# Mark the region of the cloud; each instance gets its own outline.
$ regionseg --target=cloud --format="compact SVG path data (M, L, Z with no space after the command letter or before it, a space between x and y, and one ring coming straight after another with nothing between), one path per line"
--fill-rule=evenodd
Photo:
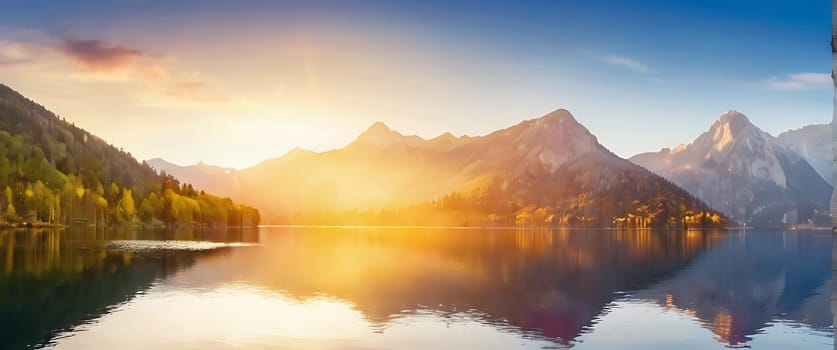
M586 55L594 58L599 61L607 64L624 68L640 73L656 73L656 71L635 59L626 56L615 54L605 54L595 53L584 49L580 49L579 52Z
M832 85L831 75L827 73L813 73L807 72L805 73L797 73L789 74L779 77L774 76L769 78L764 81L764 86L770 90L785 91L804 90L811 89L830 88Z
M32 61L33 55L32 49L23 43L4 41L0 41L0 65L7 65L24 63L28 63Z
M51 46L51 42L52 38L39 31L5 26L0 23L0 66L20 66L25 65L31 68L32 66L41 64L49 60L54 58L54 50Z
M98 81L116 81L136 84L149 91L141 100L148 106L159 106L216 107L230 103L231 99L210 84L204 81L197 72L183 72L166 66L162 55L152 54L133 48L111 44L96 40L64 39L58 51L81 68L81 72L72 76L78 79Z
M129 66L139 57L143 55L143 52L137 49L108 44L98 40L88 40L64 39L59 50L67 57L87 71L95 73L106 73L125 68Z
M57 84L61 81L72 84L81 83L93 86L100 83L117 84L131 92L142 105L159 107L166 106L195 108L214 108L223 107L234 108L243 102L213 84L199 72L185 69L178 62L176 57L93 38L59 38L39 32L27 32L3 31L4 27L0 24L0 75L11 72L17 75L37 75L51 79Z

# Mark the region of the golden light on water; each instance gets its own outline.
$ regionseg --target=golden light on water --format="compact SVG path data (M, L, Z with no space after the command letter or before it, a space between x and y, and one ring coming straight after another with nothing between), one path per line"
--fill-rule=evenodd
M369 228L262 228L270 232L251 237L241 232L182 232L166 234L171 240L115 232L91 234L70 230L59 236L44 230L29 236L14 232L0 236L2 252L14 247L12 262L6 261L15 276L57 277L70 283L74 299L103 290L113 307L56 335L56 343L69 350L97 347L141 348L183 344L205 348L261 348L277 344L302 349L342 348L362 349L378 347L416 349L459 346L506 350L522 344L596 349L615 346L613 342L631 338L639 347L676 334L678 339L711 348L721 344L734 345L752 341L773 339L758 334L763 324L738 320L733 312L715 312L714 304L735 305L717 298L707 305L704 295L720 295L733 285L695 282L714 275L715 265L702 263L682 271L682 277L654 279L700 257L730 237L720 233L680 234L642 230L605 230ZM82 304L58 305L72 313L85 312ZM814 242L808 240L795 245L779 244L776 249L807 247ZM696 284L710 289L693 293L687 287ZM734 241L725 249L743 247ZM643 287L632 291L637 282Z

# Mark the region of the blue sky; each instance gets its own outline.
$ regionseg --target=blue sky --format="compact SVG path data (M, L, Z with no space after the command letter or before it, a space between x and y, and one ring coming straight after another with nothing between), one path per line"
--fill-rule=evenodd
M729 108L744 113L761 128L772 133L831 120L830 55L830 3L823 1L622 1L618 2L554 1L501 2L481 1L245 1L122 2L0 1L0 80L84 127L143 158L162 157L187 165L199 161L242 167L282 154L295 146L322 151L343 146L376 120L404 133L432 137L449 130L455 134L482 134L566 107L609 148L623 157L691 141Z

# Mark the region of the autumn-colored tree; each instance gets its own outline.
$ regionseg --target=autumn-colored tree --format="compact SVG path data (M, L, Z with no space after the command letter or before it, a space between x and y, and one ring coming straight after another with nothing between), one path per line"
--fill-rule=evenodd
M117 209L118 207L119 218L124 222L132 222L135 214L135 205L131 189L125 188L122 192L122 196L118 203Z

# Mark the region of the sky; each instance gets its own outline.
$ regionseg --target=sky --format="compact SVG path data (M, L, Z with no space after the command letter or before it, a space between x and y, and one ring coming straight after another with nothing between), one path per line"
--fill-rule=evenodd
M747 115L753 123L772 134L832 119L832 92L830 80L830 3L826 1L518 1L212 1L92 1L0 0L0 83L6 84L67 119L142 159L160 157L179 164L205 163L242 168L279 156L295 147L321 151L344 147L377 120L400 132L430 138L449 131L456 135L482 135L565 107L608 148L623 158L691 141L731 108Z

